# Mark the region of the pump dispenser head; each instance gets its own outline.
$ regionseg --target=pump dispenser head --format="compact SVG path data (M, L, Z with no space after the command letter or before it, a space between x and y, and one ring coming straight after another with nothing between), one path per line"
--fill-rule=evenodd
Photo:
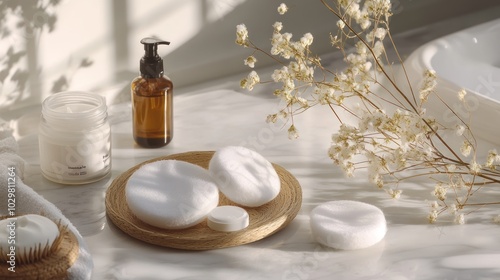
M143 78L158 78L163 76L163 59L158 55L157 51L158 45L169 45L170 42L151 37L146 37L148 38L144 38L140 41L144 46L145 53L140 62L140 73Z

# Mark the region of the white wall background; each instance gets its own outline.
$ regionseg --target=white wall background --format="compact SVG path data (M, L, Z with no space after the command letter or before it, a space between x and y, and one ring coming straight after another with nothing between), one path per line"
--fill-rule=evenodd
M39 103L49 94L64 90L81 90L105 93L111 92L120 98L128 98L129 83L138 73L138 62L143 53L143 47L139 42L142 37L155 36L171 41L171 45L160 48L159 52L164 58L165 69L177 88L194 84L245 71L242 61L249 51L234 45L236 24L243 23L249 28L252 40L262 46L268 46L273 23L278 20L283 22L286 30L298 36L310 31L315 37L314 50L321 54L332 51L328 42L328 34L334 30L336 19L323 8L319 0L82 0L5 0L0 2L0 59L0 110L4 111ZM467 13L485 11L480 17L456 26L456 30L497 17L500 1L483 0L393 0L395 15L392 22L392 32L396 33ZM276 14L276 6L285 1L291 9L284 17ZM269 62L263 61L259 66L265 66Z

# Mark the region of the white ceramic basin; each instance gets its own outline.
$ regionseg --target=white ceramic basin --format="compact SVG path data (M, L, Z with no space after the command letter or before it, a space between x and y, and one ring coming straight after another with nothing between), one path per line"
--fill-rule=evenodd
M437 93L464 119L469 119L465 106L458 101L457 92L462 88L467 90L466 103L470 113L470 124L475 136L491 142L500 147L500 18L492 21L457 32L432 41L422 46L413 52L405 62L413 87L418 90L422 79L422 74L426 68L436 70L438 77ZM438 99L428 101L428 110L442 122L448 125L458 122L457 118L452 115Z

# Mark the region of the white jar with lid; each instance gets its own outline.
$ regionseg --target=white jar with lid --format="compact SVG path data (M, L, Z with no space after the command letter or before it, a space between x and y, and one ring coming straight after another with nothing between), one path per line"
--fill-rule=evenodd
M102 96L86 92L72 91L54 94L45 99L42 105L42 114L39 129L40 166L43 176L52 181L65 184L83 184L97 181L109 174L111 167L111 130L107 118L107 108L105 100Z

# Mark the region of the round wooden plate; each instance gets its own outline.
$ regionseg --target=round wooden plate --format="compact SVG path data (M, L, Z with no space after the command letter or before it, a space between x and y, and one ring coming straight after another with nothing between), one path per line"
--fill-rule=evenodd
M210 229L205 221L190 228L178 230L168 230L155 227L143 222L133 215L126 202L125 193L125 187L128 179L141 165L160 160L172 159L184 161L198 165L206 169L214 151L197 151L171 155L150 160L135 166L122 174L113 181L106 194L105 203L108 217L116 226L129 235L145 242L166 247L190 250L208 250L242 245L262 239L275 233L285 227L294 219L301 207L302 195L301 188L296 178L281 166L273 164L281 180L281 190L277 197L272 201L262 206L253 208L245 207L250 217L250 224L246 229L235 232L220 232ZM236 205L227 199L221 192L218 205Z

